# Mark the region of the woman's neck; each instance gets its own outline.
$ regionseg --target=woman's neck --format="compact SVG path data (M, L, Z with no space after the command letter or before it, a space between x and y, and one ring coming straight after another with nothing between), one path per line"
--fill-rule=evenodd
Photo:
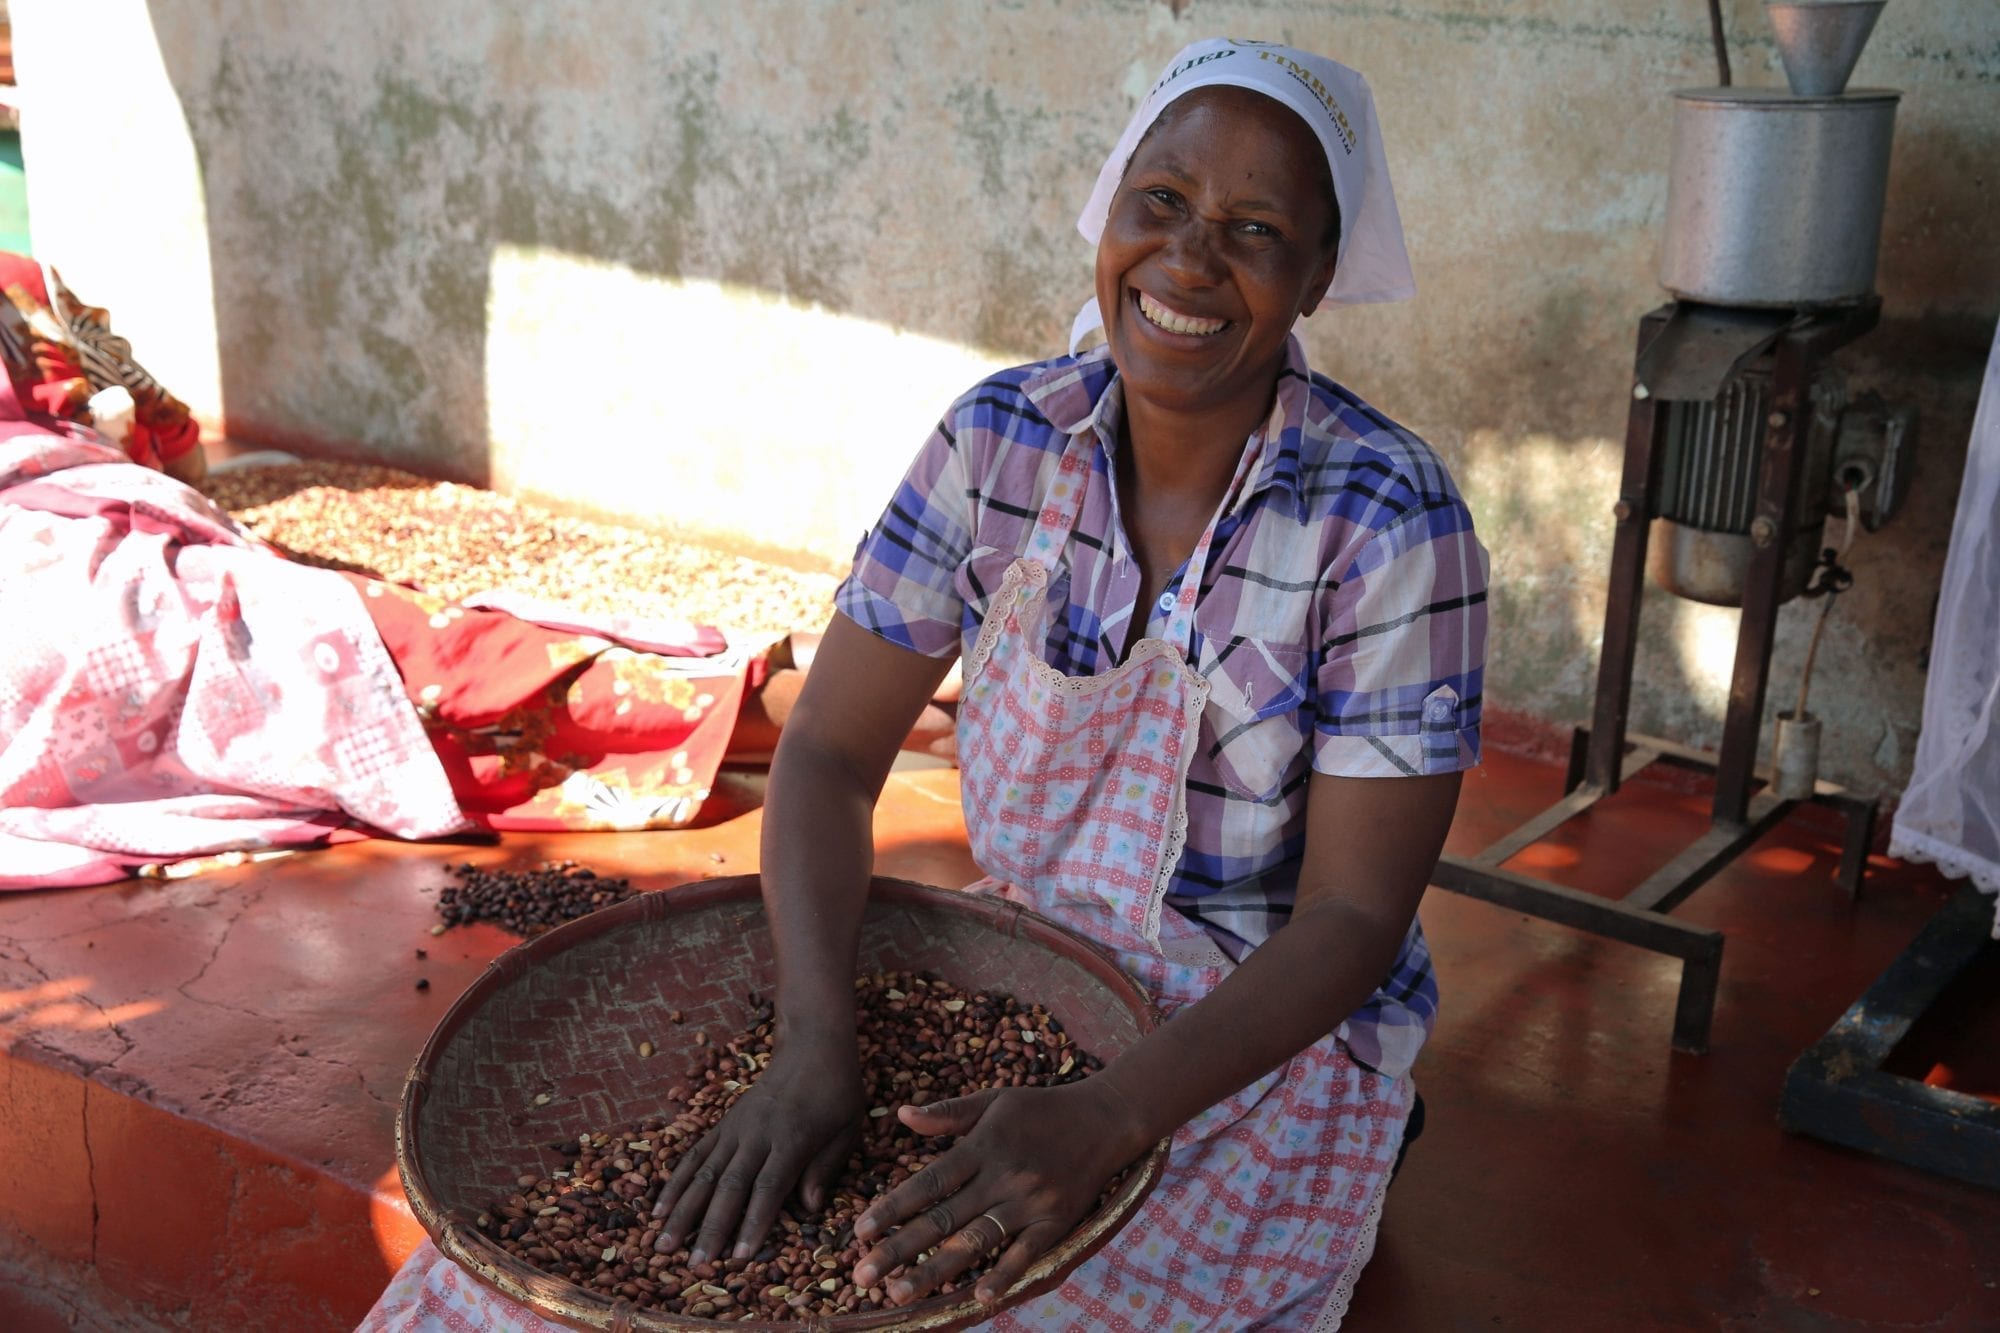
M1236 402L1209 411L1190 413L1127 398L1124 405L1122 438L1130 465L1124 470L1138 493L1175 504L1196 503L1212 515L1232 479L1245 442L1267 417L1271 399L1268 391L1262 398Z
M1140 608L1151 608L1172 575L1190 556L1207 524L1215 517L1237 468L1246 442L1268 411L1268 396L1263 411L1191 412L1149 410L1149 405L1127 401L1121 435L1121 464L1115 474L1123 529L1141 572ZM1134 620L1143 624L1144 612Z

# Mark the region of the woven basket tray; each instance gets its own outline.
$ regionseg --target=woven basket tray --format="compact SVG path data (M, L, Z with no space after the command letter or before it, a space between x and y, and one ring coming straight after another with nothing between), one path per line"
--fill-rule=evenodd
M502 955L448 1010L415 1062L403 1095L395 1140L399 1172L415 1215L444 1254L491 1286L546 1317L580 1329L715 1330L719 1322L642 1309L533 1269L478 1233L471 1220L495 1199L513 1192L519 1173L549 1163L548 1143L642 1120L664 1109L662 1091L696 1065L695 1033L723 1042L738 1032L748 1016L747 992L772 989L771 949L754 874L647 893L524 942ZM859 951L859 971L927 970L962 988L1002 991L1046 1006L1081 1046L1109 1061L1153 1027L1149 999L1108 955L1083 938L1005 901L880 878L874 880ZM1127 1177L1118 1192L1005 1295L1007 1305L1049 1289L1107 1239L1136 1210L1163 1170L1167 1145L1162 1141ZM898 1309L780 1323L734 1322L733 1329L942 1330L989 1316L965 1290ZM649 1060L636 1054L642 1040L657 1048Z

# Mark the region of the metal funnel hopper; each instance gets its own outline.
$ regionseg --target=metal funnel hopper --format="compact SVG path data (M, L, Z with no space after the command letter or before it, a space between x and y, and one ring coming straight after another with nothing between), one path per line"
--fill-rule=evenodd
M1800 96L1837 96L1843 92L1886 0L1765 0L1791 91Z

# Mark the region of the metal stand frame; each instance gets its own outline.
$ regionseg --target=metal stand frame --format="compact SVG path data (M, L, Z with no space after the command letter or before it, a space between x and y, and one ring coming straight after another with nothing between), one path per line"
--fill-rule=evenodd
M1913 1024L1959 974L1985 951L2000 948L1991 937L1994 903L1968 883L1943 907L1873 985L1818 1042L1795 1061L1786 1076L1779 1120L1788 1129L1991 1188L2000 1188L2000 1104L1882 1071L1880 1067Z
M1772 393L1751 530L1752 546L1720 754L1714 755L1627 731L1646 555L1664 418L1656 399L1635 392L1630 408L1593 723L1575 731L1564 798L1473 857L1442 857L1432 882L1442 888L1681 959L1682 973L1671 1038L1674 1048L1698 1054L1707 1050L1724 940L1722 932L1673 920L1667 915L1799 803L1753 789L1785 552L1794 526L1811 416L1810 387L1820 358L1874 327L1879 302L1796 318L1776 339ZM1609 899L1501 868L1505 861L1618 790L1619 785L1656 761L1713 773L1715 785L1710 829L1620 900ZM1874 828L1875 802L1822 782L1808 800L1842 810L1848 823L1838 882L1857 894ZM1637 347L1641 356L1675 310L1667 305L1642 318Z

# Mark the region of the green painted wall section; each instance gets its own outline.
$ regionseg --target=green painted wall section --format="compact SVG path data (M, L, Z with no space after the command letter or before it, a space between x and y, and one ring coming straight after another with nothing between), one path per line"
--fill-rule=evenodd
M19 134L14 131L0 131L0 249L21 253L32 253L32 240L30 232L26 185Z

